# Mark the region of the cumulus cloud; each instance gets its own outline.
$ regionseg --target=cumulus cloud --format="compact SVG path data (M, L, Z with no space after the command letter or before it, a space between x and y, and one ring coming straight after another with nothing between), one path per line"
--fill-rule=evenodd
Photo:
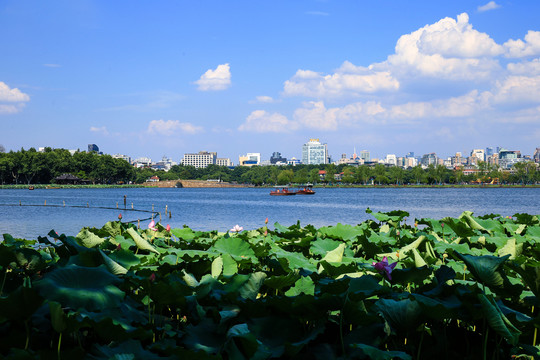
M478 6L477 9L479 12L483 12L500 8L500 5L496 4L495 1L491 1L486 4L481 6Z
M3 82L0 82L0 102L26 102L30 100L30 97L26 94L22 93L18 88L15 88L11 89L8 85Z
M507 57L518 58L530 56L535 56L540 55L540 31L535 31L529 30L525 36L524 41L520 39L516 40L509 40L503 44L507 52Z
M509 76L501 81L497 81L495 86L492 92L493 96L493 103L511 103L515 104L524 103L540 103L540 76L526 77L528 76Z
M467 14L462 12L455 20L451 18L444 18L434 24L428 25L409 34L401 36L396 45L394 54L389 56L387 61L378 66L389 67L393 72L456 80L487 79L492 75L493 71L499 68L498 62L492 58L503 53L505 49L486 34L473 29Z
M290 96L304 96L320 98L327 97L335 97L347 95L357 96L357 95L382 91L394 91L399 89L399 82L387 71L374 71L368 68L358 67L346 61L334 74L329 74L325 75L309 70L298 70L294 76L289 80L285 81L284 88L284 94Z
M110 134L105 126L100 127L96 127L92 126L91 128L90 126L90 131L92 132L101 134L106 136Z
M17 88L11 88L6 84L4 82L0 82L0 114L12 114L20 112L24 107L26 102L30 100L30 96L22 92Z
M203 91L213 91L224 90L230 87L231 83L231 76L230 67L228 63L216 66L218 67L215 70L209 69L195 82L198 86L198 90Z
M255 110L247 117L245 123L239 126L238 130L262 133L271 132L286 132L295 129L296 125L289 121L286 116L278 113L270 113L264 110Z
M321 130L336 130L338 125L337 116L338 108L327 109L322 101L312 101L310 102L306 102L303 107L296 110L294 114L294 119L306 127Z
M509 63L507 66L508 71L512 74L519 75L540 75L540 57L527 62L515 63Z
M203 128L199 126L196 126L190 123L183 123L178 120L152 120L149 124L147 131L147 133L167 136L171 136L176 134L177 132L181 132L187 134L195 134L203 131Z

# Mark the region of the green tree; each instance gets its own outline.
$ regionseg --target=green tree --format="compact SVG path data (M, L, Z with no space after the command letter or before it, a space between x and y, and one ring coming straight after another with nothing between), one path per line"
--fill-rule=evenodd
M286 185L291 183L294 177L294 172L291 170L283 170L279 173L278 178L278 185Z
M413 177L416 182L417 185L419 185L423 180L425 176L425 171L420 164L419 164L412 169Z

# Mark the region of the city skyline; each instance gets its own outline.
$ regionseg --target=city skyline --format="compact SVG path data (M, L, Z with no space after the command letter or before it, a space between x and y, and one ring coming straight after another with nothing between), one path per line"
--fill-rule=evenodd
M540 3L534 1L512 2L508 1L402 2L311 1L259 3L240 1L232 4L215 1L199 2L165 1L154 4L96 1L46 3L8 0L0 4L0 29L7 35L0 41L4 56L0 57L0 123L3 129L0 142L8 151L46 146L85 150L84 144L96 143L104 153L159 159L164 155L177 160L185 153L212 150L236 163L239 155L258 151L267 159L275 150L287 157L301 158L301 145L313 137L327 143L333 160L353 151L369 150L372 158L382 158L387 154L403 155L412 150L418 155L433 152L445 156L498 146L532 155L540 138L540 27L537 18Z

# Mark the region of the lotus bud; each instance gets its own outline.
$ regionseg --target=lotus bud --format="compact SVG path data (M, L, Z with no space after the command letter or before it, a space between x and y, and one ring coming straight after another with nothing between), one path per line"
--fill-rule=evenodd
M171 228L169 224L167 224L166 229L167 232L170 232L171 230Z
M122 220L122 216L121 212L118 216L118 219L121 220Z
M268 224L268 217L266 217L265 222L265 224Z
M149 281L152 282L154 282L156 277L155 273L152 273L149 277Z

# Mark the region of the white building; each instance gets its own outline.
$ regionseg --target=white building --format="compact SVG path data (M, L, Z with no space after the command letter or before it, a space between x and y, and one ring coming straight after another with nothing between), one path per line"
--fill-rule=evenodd
M216 158L216 165L229 167L232 166L233 166L233 164L229 158Z
M131 157L126 155L120 154L115 154L110 156L112 157L112 158L125 160L126 161L131 164Z
M152 161L151 158L145 157L141 157L134 160L133 165L138 168L146 167L150 167L152 165Z
M385 162L386 164L396 166L397 164L397 159L395 154L387 154L386 157Z
M485 161L485 153L484 149L473 149L471 152L471 157L476 157L478 161Z
M216 164L217 152L211 152L201 151L198 153L185 153L182 162L182 164L186 166L189 165L193 166L197 168L204 168L211 164Z
M302 164L328 164L328 151L327 144L323 144L317 139L310 139L308 143L304 144L302 148Z
M252 166L259 165L261 161L261 154L259 153L246 153L248 154L239 156L239 165L242 166Z

